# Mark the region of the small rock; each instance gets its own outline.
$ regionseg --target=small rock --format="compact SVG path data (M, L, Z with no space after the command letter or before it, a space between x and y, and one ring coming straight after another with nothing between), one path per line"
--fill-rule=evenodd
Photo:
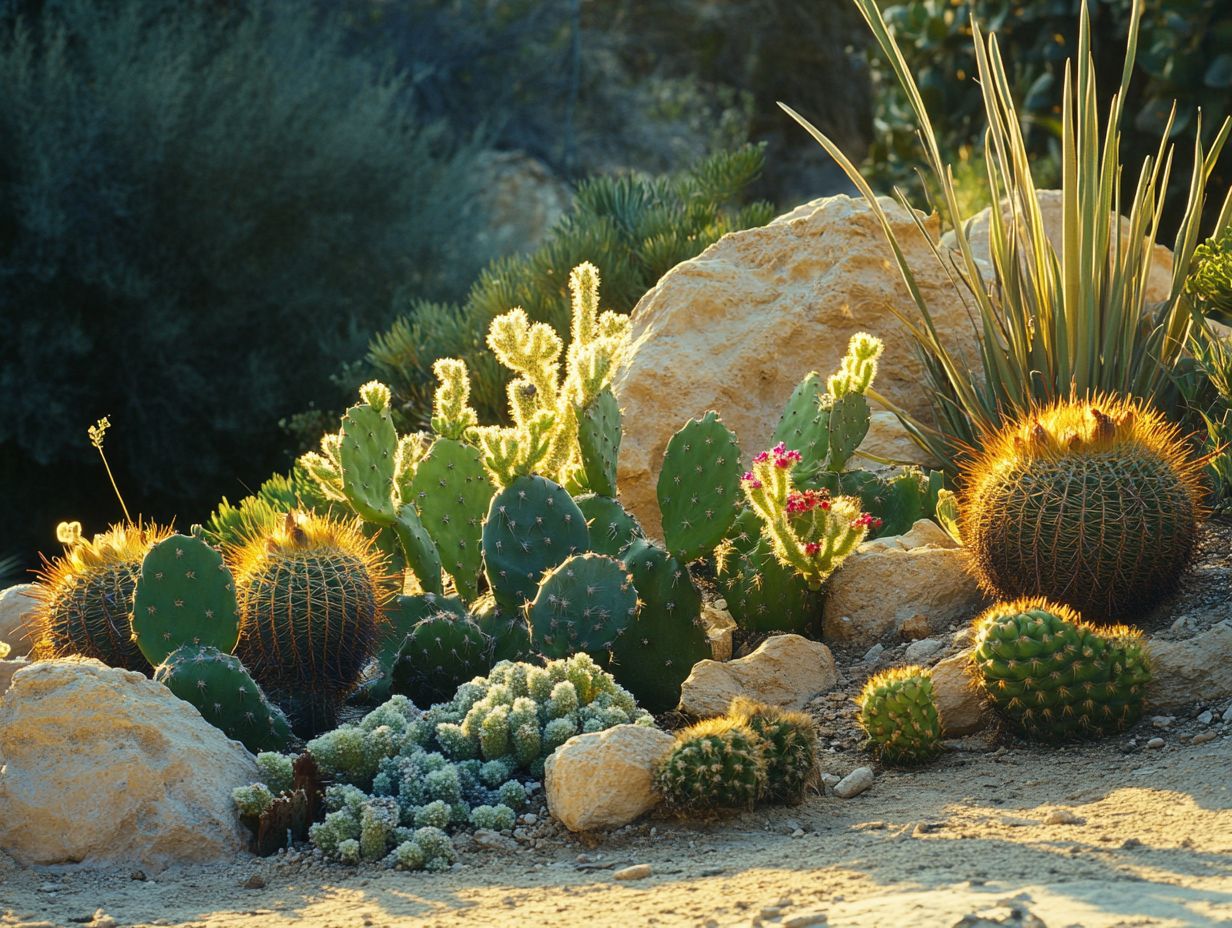
M743 658L727 662L704 660L697 663L681 688L680 710L687 715L706 718L724 714L735 697L743 696L779 707L801 709L814 695L832 688L839 678L833 655L825 645L793 634L768 637L754 652Z
M653 873L653 869L651 865L647 864L637 864L617 870L613 873L613 878L618 881L632 881L644 879L650 877Z
M512 852L520 849L516 840L506 835L495 831L484 829L480 829L475 831L472 837L475 844L480 847L489 850Z
M15 658L27 656L31 649L30 630L29 625L39 604L36 592L36 584L24 583L8 587L0 592L0 640L11 646L10 657Z
M806 832L802 829L798 828L791 832L791 838L799 838L804 836Z
M1146 744L1147 749L1160 749L1164 747L1165 743L1164 739L1160 737L1152 737Z
M912 663L922 662L935 654L942 649L943 643L940 639L932 638L925 638L914 642L907 647L904 656L905 660Z
M941 661L932 668L930 675L932 680L935 698L944 735L952 738L972 734L987 727L991 718L980 686L970 675L971 653L969 649Z
M821 780L824 787L832 791L841 781L842 778L832 773L823 773L821 776Z
M1204 744L1214 740L1217 737L1216 732L1208 730L1199 733L1192 738L1192 744L1197 745Z
M536 824L539 820L537 815L533 813L526 813L522 818L523 824L532 825Z
M1132 837L1125 840L1120 846L1121 849L1129 850L1143 846L1143 841Z
M1225 620L1190 639L1174 641L1152 640L1151 647L1152 679L1147 697L1151 705L1163 709L1179 709L1199 699L1213 702L1232 695L1232 674L1227 673L1232 660L1232 620ZM1232 721L1232 712L1225 713L1225 721Z
M719 662L729 661L733 656L733 634L738 625L727 609L725 601L718 600L704 604L700 618L710 645L712 659Z
M801 913L788 917L782 922L783 928L813 928L813 926L823 925L828 921L826 913L822 912L811 912L809 913Z
M1154 728L1164 730L1168 729L1177 719L1173 716L1156 716L1152 718L1152 724Z
M759 917L763 919L772 920L780 918L782 913L780 908L776 906L767 906L760 909Z
M1051 812L1044 821L1044 825L1084 824L1085 820L1078 816L1068 809L1058 809Z
M253 890L261 889L265 888L267 884L265 879L259 874L252 874L242 885L243 888Z
M880 643L876 643L866 651L862 659L866 663L873 664L877 663L885 649L884 645Z
M871 767L858 767L841 780L833 789L834 794L840 798L849 799L867 790L873 785L875 777Z
M117 923L115 919L100 908L93 915L89 923L90 928L117 928Z
M1221 721L1228 723L1232 723L1232 705L1231 703L1221 716Z
M1214 718L1213 714L1210 710L1206 710L1198 715L1196 721L1203 726L1211 724Z
M899 630L900 635L904 640L911 641L927 638L931 634L932 629L927 616L921 613L916 613L903 620Z

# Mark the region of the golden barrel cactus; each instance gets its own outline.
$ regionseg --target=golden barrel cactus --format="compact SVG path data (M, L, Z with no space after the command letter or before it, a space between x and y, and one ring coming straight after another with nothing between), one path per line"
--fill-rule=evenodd
M1198 526L1204 515L1200 472L1204 462L1190 451L1178 428L1142 402L1103 395L1086 400L1061 401L1036 410L990 436L964 472L960 508L961 534L984 590L999 599L1038 595L1073 607L1090 621L1107 622L1145 613L1175 589L1195 550Z

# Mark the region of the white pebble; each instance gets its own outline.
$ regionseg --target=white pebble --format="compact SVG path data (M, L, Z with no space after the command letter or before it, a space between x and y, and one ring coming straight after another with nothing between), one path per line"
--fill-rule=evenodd
M1232 723L1232 705L1231 703L1221 716L1221 720L1226 723Z
M1202 725L1209 725L1213 721L1214 715L1210 710L1204 710L1197 718L1197 722Z
M885 649L882 644L878 643L870 648L863 656L863 661L867 663L874 664L878 661Z
M924 638L911 643L905 650L904 659L910 662L918 662L924 660L938 652L943 646L943 642L938 639L930 638Z
M865 791L874 784L874 773L870 767L858 767L841 780L833 789L835 795L844 799L851 798Z
M1165 743L1161 737L1154 737L1149 740L1145 746L1149 749L1159 749L1164 747Z
M1067 809L1059 809L1051 812L1045 819L1044 824L1049 825L1074 824L1083 824L1084 820Z
M614 879L620 881L631 881L643 879L650 877L653 872L651 865L647 864L637 864L617 870L613 874Z
M1158 729L1167 729L1176 721L1175 717L1169 716L1157 716L1152 718L1152 725Z

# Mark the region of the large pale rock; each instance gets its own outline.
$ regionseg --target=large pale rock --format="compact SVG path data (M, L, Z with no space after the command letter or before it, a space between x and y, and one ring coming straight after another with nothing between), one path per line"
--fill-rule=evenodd
M19 671L29 666L29 662L23 658L12 660L0 660L0 696L1 698L10 687L13 676Z
M1152 680L1146 696L1151 710L1165 710L1184 707L1196 703L1209 703L1232 696L1232 620L1225 620L1191 639L1179 641L1150 640L1148 644L1152 667Z
M743 696L772 705L795 709L802 708L811 697L834 686L839 679L833 655L824 644L792 634L768 637L753 653L734 661L724 662L705 660L698 662L682 685L680 709L685 714L702 718L720 715L726 712L733 698Z
M30 623L39 602L34 593L36 588L34 584L17 584L0 592L0 641L8 644L11 649L9 657L14 658L28 655L31 647L30 636Z
M944 735L948 737L959 737L980 731L990 723L991 716L979 684L970 673L971 659L971 649L967 649L937 663L931 670L934 693Z
M930 414L923 370L909 334L894 312L916 312L877 220L864 200L838 195L807 203L765 227L728 234L696 258L674 267L635 306L630 353L614 381L626 423L619 463L622 501L652 535L660 530L655 486L666 442L690 418L713 408L736 433L747 458L767 444L792 389L812 369L828 374L839 364L852 334L866 330L887 343L875 386L881 393L919 417ZM960 295L905 209L887 199L882 201L940 331L975 363L975 335ZM896 448L910 461L919 454L892 417L879 417L874 442L879 449ZM939 221L923 219L926 234L937 240Z
M603 731L575 736L548 757L545 766L545 789L549 812L571 830L577 832L618 827L633 821L656 806L660 799L653 786L655 766L672 748L675 738L662 730L638 725L619 725Z
M89 658L37 662L18 672L0 704L0 849L24 864L81 863L88 866L136 866L157 871L175 863L229 859L247 846L247 833L238 818L231 795L233 788L256 781L256 763L243 747L206 722L192 705L178 699L167 688L137 673L111 668Z
M866 542L844 562L831 578L823 610L823 630L826 640L863 648L890 636L923 637L943 632L953 622L972 619L983 603L983 597L967 569L965 555L943 531L930 522L919 521L908 534Z
M1153 248L1151 267L1147 278L1146 297L1147 302L1161 302L1169 297L1172 285L1173 255L1169 247L1156 243ZM1063 214L1062 192L1058 190L1038 190L1037 194L1045 235L1058 254L1062 244ZM993 274L989 248L991 207L986 207L967 220L965 226L973 255L981 264L987 278ZM958 246L952 231L942 236L942 242L949 248L956 251ZM1129 236L1129 218L1121 216L1121 233L1127 242ZM1011 214L1007 205L1003 205L1003 214L1009 222Z

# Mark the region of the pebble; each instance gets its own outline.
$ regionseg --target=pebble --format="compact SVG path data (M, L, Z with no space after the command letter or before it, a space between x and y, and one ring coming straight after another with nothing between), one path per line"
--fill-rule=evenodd
M1197 722L1202 725L1209 725L1213 720L1214 716L1211 710L1204 710L1197 718Z
M1213 741L1216 737L1216 732L1208 730L1199 733L1192 738L1192 744L1199 745Z
M1126 850L1137 848L1143 845L1142 841L1136 838L1127 838L1119 847Z
M832 790L838 785L842 778L832 773L823 773L821 776L821 780L825 788Z
M791 838L798 838L802 837L806 834L803 829L797 828L791 834Z
M1067 809L1059 809L1051 812L1045 819L1044 824L1049 825L1076 824L1082 824L1086 821Z
M1152 726L1158 729L1167 729L1177 720L1172 716L1157 716L1152 718Z
M812 926L823 925L827 922L827 915L823 912L811 912L797 914L785 919L782 923L783 928L812 928Z
M1232 723L1232 705L1231 703L1221 716L1221 721L1228 723Z
M878 661L881 655L885 650L884 646L880 642L870 647L863 657L864 663L874 664Z
M841 780L833 789L834 794L840 798L846 799L851 798L865 791L873 785L875 775L870 767L858 767Z
M922 661L942 650L943 644L941 640L933 638L925 638L913 642L906 648L904 658L909 662L917 662Z
M265 879L259 874L253 874L242 884L243 888L255 890L265 888L267 884Z
M1147 742L1146 747L1149 749L1160 749L1164 747L1165 743L1163 738L1159 737L1153 737Z
M653 869L651 865L647 864L637 864L617 870L613 873L613 878L618 881L632 881L644 879L650 877L653 873Z
M782 914L781 908L777 906L766 906L761 909L759 915L760 918L770 920L778 919Z
M92 919L89 923L90 928L117 928L117 923L115 919L100 908L93 914Z
M130 879L134 881L146 881L148 878L146 873L142 870L138 869L131 872L130 875Z
M527 813L521 817L524 824L531 825L538 823L539 819L537 815L533 813Z
M518 842L503 834L491 830L479 829L474 832L473 839L476 845L485 849L503 851L518 851Z

